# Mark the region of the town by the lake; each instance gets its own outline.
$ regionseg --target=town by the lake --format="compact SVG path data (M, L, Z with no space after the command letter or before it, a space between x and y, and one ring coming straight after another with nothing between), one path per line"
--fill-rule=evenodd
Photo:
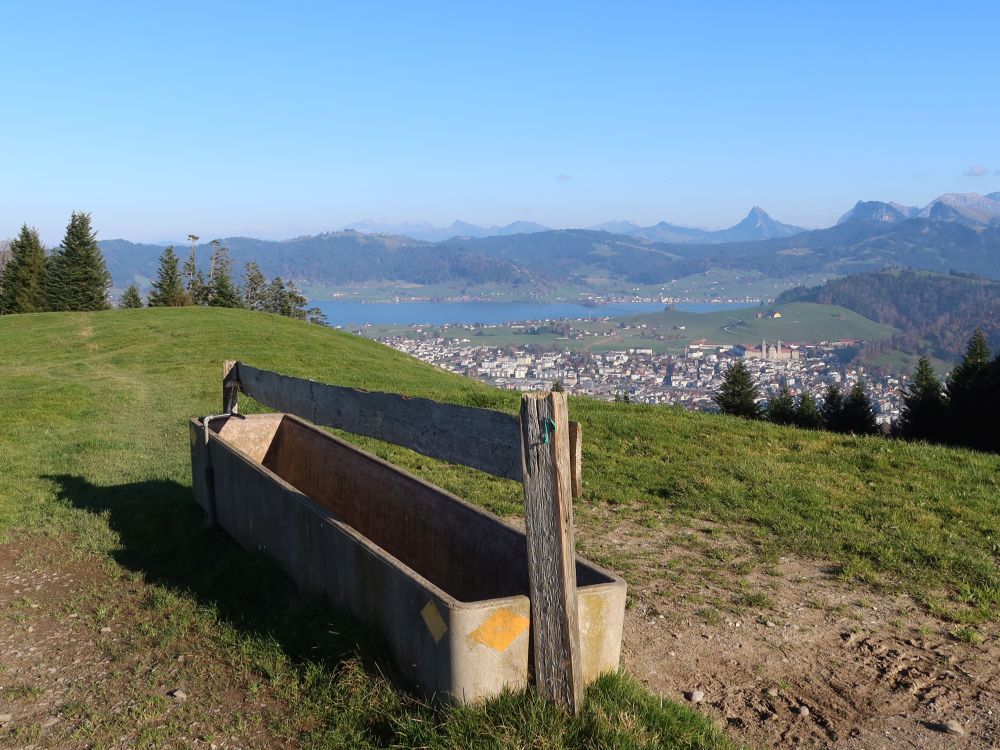
M507 389L525 391L550 389L558 382L568 394L647 404L675 405L694 410L715 411L714 395L721 385L726 369L737 360L746 362L757 384L762 406L784 386L796 397L806 391L821 399L829 386L835 384L847 391L860 379L871 400L878 424L887 429L899 416L907 377L867 366L844 356L865 342L846 340L803 343L762 340L754 345L694 341L668 353L641 346L596 351L560 346L558 341L544 346L515 343L490 344L475 334L482 329L470 324L414 327L404 335L376 336L380 341L430 364ZM534 321L515 326L543 325L547 321Z

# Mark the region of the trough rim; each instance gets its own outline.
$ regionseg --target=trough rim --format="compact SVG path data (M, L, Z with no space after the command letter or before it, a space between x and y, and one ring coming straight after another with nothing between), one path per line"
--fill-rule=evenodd
M252 469L263 473L294 494L296 500L306 506L307 510L319 516L321 521L329 523L364 546L385 562L406 572L423 588L453 609L472 610L491 609L506 605L528 603L530 609L530 597L526 594L516 594L511 596L469 601L460 600L437 585L349 525L309 496L212 430L208 429L205 450L210 451L209 442L214 439ZM492 512L475 505L428 481L349 442L294 414L283 412L265 412L240 416L244 419L280 416L279 422L289 419L329 440L358 453L388 470L403 476L439 493L479 515L484 516L523 537L525 532ZM597 594L606 589L627 589L627 583L622 577L576 554L576 562L611 579L607 582L576 586L579 597ZM190 423L205 433L203 418L192 416ZM223 420L212 420L217 423Z

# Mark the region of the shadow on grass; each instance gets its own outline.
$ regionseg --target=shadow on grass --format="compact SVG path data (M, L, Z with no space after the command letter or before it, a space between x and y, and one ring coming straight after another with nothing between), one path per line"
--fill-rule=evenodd
M153 480L115 486L99 486L73 475L51 475L43 477L57 485L57 496L73 506L98 515L107 515L109 526L120 538L120 548L110 554L123 567L141 573L146 580L193 596L199 604L213 608L220 618L243 633L274 639L288 656L297 661L318 661L332 667L349 659L359 660L368 672L392 676L397 683L400 675L393 673L387 650L375 632L344 614L335 612L321 599L300 597L281 569L265 555L244 550L222 531L208 526L203 511L193 501L191 488L169 480Z
M353 747L498 748L549 747L680 748L688 750L727 749L734 747L708 720L687 707L664 701L621 672L605 674L588 688L588 700L579 716L569 717L531 691L506 691L478 706L431 705L397 688L406 684L392 666L385 644L371 629L331 609L325 601L302 599L279 567L261 554L245 551L222 532L208 527L201 509L193 502L190 488L172 481L154 480L115 486L97 486L76 475L43 476L58 486L57 497L75 507L103 517L120 538L120 547L110 553L119 564L142 575L147 581L190 595L242 635L261 639L260 652L272 640L299 668L314 663L323 665L326 677L311 681L297 701L314 714L304 723L316 725L301 738L303 747Z

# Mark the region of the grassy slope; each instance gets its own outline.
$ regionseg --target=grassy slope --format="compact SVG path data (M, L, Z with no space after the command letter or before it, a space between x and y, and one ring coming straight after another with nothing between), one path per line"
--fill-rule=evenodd
M69 532L77 539L78 551L109 560L112 575L137 575L161 589L146 627L160 654L179 640L209 641L212 653L285 702L285 708L266 719L276 746L331 747L625 747L728 748L732 745L698 712L660 700L623 675L608 675L590 688L586 710L573 720L527 693L504 695L482 707L436 709L402 691L382 675L392 673L371 636L318 603L297 601L274 566L203 527L201 511L191 501L186 418L218 411L220 398L220 360L234 356L267 367L356 386L391 389L488 406L513 408L514 398L431 368L382 346L332 330L269 315L224 310L186 309L10 316L0 319L0 542L33 534L61 538ZM516 484L452 468L399 450L400 462L498 510L515 510ZM123 730L114 712L88 712L76 739L91 746L113 745ZM158 747L188 729L144 714L143 746ZM156 669L122 677L121 688L142 697L153 687ZM131 647L149 648L136 639Z
M453 328L446 333L452 338L470 338L475 345L502 346L508 344L550 346L562 349L600 352L630 348L651 348L658 352L681 351L692 341L706 339L711 343L759 345L762 339L800 343L817 343L822 341L855 340L877 341L890 338L896 329L874 322L846 308L812 303L793 303L773 308L755 306L742 309L697 313L674 310L613 318L608 322L581 323L573 326L592 331L612 331L616 336L572 340L547 334L529 335L504 327L488 327L484 337L472 337L468 330ZM365 333L372 338L411 333L414 327L402 326L374 326ZM778 309L783 313L780 319L756 318L754 314L762 309ZM644 331L618 330L619 323L648 326ZM643 336L655 334L680 337L663 342ZM594 315L601 315L601 308L594 308Z
M846 339L883 340L890 337L894 331L891 327L879 324L843 307L810 303L791 303L793 304L704 313L690 313L673 310L624 318L626 322L666 328L683 325L687 327L685 334L693 339L705 338L714 343L731 343L758 344L762 338L805 343ZM762 309L781 311L781 319L755 318L755 313ZM733 325L740 319L744 324L740 326Z
M702 721L683 709L649 699L626 680L611 679L595 687L588 716L571 723L522 696L509 697L482 709L435 712L385 684L363 658L350 680L316 681L296 645L327 632L326 619L271 607L277 577L249 564L247 555L195 528L200 514L191 501L185 419L218 409L220 361L229 358L330 382L515 411L518 396L445 373L360 338L282 318L229 310L181 309L13 316L0 319L0 384L0 534L75 532L80 543L173 590L209 603L220 628L259 634L262 654L276 638L313 729L301 740L385 743L384 731L400 744L471 745L487 728L507 738L497 746L525 745L525 731L535 742L554 746L599 743L642 746L655 731L676 739L677 747L711 747L719 742ZM581 539L599 532L609 515L651 527L695 516L717 520L756 543L763 556L789 550L842 563L845 574L904 586L929 605L960 621L1000 617L1000 521L995 511L1000 490L1000 458L955 450L807 432L676 410L575 399L570 412L585 426L585 497L577 506ZM518 513L518 485L362 439L360 443L441 485L504 515ZM230 583L255 571L252 587ZM319 668L343 672L333 658Z

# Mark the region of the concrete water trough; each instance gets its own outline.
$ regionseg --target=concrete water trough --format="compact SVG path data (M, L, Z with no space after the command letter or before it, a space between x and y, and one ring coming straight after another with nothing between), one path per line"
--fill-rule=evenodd
M528 567L525 534L490 514L294 416L280 413L210 419L208 432L200 419L189 422L195 498L211 517L245 548L264 551L286 571L302 592L324 594L335 607L374 627L384 638L397 665L420 692L468 702L528 684L531 640ZM576 567L581 663L585 682L618 667L627 584L620 578L578 557Z

